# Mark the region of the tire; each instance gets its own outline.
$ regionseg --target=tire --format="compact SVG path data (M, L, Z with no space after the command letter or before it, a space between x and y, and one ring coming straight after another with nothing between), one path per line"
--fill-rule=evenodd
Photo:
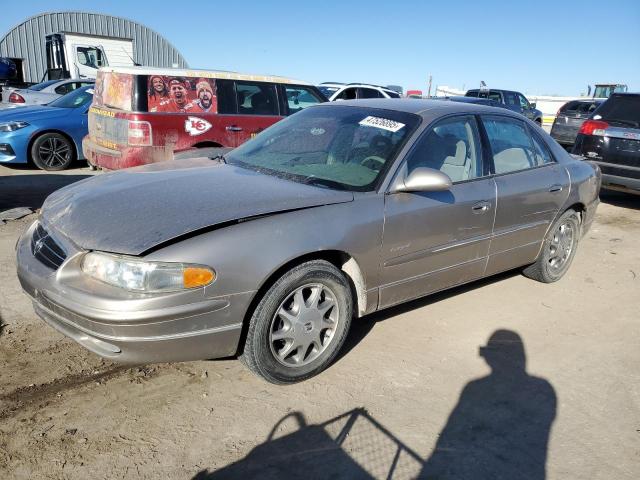
M58 133L45 133L36 138L31 147L31 157L35 165L42 170L51 171L60 171L68 168L75 159L75 152L72 143L65 137Z
M343 273L327 261L317 260L303 263L284 274L268 290L260 300L251 317L243 352L239 359L255 374L274 384L289 384L305 380L319 373L332 362L345 341L351 322L353 305L350 286ZM318 301L314 303L317 294Z
M565 212L557 219L549 230L544 240L541 251L536 261L523 270L523 274L532 279L545 283L551 283L559 280L568 270L572 262L576 252L581 234L581 225L578 213L570 209ZM567 238L570 232L571 238Z

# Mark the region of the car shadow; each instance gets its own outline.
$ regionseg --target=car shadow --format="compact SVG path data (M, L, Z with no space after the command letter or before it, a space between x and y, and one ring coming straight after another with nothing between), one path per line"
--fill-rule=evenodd
M382 310L360 318L354 318L344 344L337 355L335 362L336 363L344 357L364 339L369 334L376 324L405 313L425 307L438 302L464 294L475 289L511 278L521 274L521 269L515 269L506 272L426 296Z
M35 210L41 207L47 197L55 191L63 187L81 180L92 177L88 174L62 174L48 173L46 174L17 174L0 176L0 212L19 207L27 207Z
M640 196L632 194L610 190L601 190L600 194L600 198L601 202L620 207L625 208L640 210Z
M483 480L508 479L545 480L549 436L556 414L557 397L554 388L547 380L529 375L526 371L526 358L524 344L518 333L508 330L495 330L485 346L480 347L479 354L491 368L491 374L467 382L439 435L422 440L423 444L435 445L430 455L422 457L363 408L356 408L321 423L308 424L304 414L298 411L287 414L274 425L264 441L253 448L244 458L222 467L201 470L191 480L246 479L250 478L273 479L289 478L330 479L476 479ZM431 398L415 398L411 415L413 419L422 417L426 423L432 424L439 421L431 417ZM420 433L419 423L412 428Z

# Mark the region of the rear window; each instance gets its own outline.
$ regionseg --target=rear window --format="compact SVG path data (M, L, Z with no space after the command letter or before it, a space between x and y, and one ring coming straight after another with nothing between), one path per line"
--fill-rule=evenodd
M134 76L130 74L99 71L96 78L93 104L96 106L102 106L115 109L128 111L132 111L132 105L134 82Z
M616 122L635 127L640 127L640 95L614 95L606 101L595 111L596 115L594 118L598 119L598 116L604 120L611 122Z
M28 87L28 90L36 91L40 91L49 86L59 82L59 80L51 80L37 84Z
M478 97L478 91L469 91L464 95L467 97Z

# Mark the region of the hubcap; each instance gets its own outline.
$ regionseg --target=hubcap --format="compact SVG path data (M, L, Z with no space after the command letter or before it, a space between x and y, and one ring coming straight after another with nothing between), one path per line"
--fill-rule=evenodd
M335 294L327 286L320 284L308 284L298 288L288 295L276 312L271 322L269 333L269 342L272 354L278 362L288 367L300 367L313 361L325 351L333 339L339 319L339 312Z
M51 167L62 166L68 161L71 153L69 145L64 141L54 137L49 137L39 146L38 153L41 160L46 166Z
M549 246L549 268L552 273L559 273L566 265L570 257L574 247L574 241L575 235L573 223L565 222L558 227L554 233Z

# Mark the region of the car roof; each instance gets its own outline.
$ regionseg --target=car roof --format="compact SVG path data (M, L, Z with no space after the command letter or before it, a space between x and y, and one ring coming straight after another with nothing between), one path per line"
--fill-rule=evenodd
M156 75L182 77L192 77L211 78L235 80L266 82L303 85L312 85L311 83L280 76L248 74L228 71L185 69L162 68L154 67L101 67L100 72L119 73L124 73L134 75Z
M503 108L489 106L475 103L471 103L451 101L444 101L437 99L422 99L392 98L390 99L370 99L348 100L337 102L330 102L320 104L324 107L332 108L338 106L347 106L371 108L391 110L415 114L425 117L432 117L449 114L458 113L494 113L502 115L507 115L521 119L522 115L510 111Z

